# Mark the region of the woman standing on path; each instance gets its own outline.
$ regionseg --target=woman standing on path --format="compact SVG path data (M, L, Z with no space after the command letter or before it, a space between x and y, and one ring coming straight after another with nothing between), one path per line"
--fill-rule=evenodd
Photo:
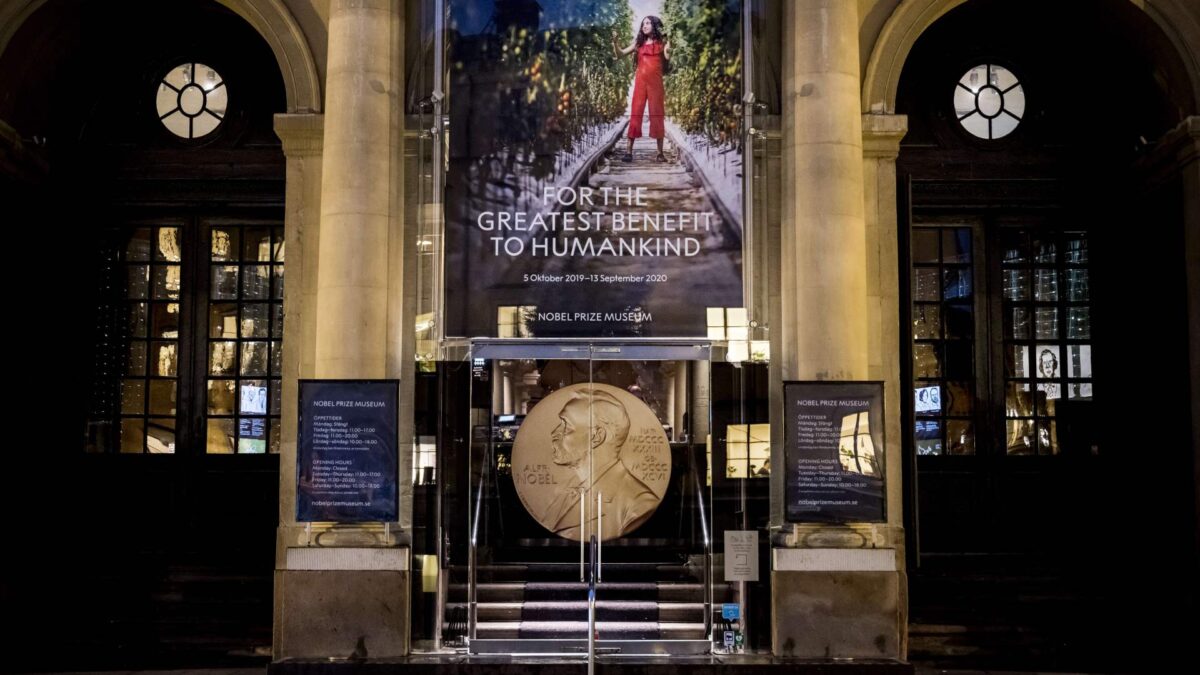
M614 33L612 45L615 59L636 52L636 70L628 134L628 146L623 161L631 162L634 140L642 136L642 120L644 111L648 103L650 117L649 136L657 140L656 162L666 162L663 150L664 128L664 87L663 83L664 67L669 59L670 43L665 38L662 20L656 16L647 16L642 21L636 37L627 47L621 49L618 36Z

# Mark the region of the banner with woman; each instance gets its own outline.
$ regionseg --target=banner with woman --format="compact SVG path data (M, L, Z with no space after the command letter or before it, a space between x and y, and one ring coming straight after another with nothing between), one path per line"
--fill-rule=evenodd
M447 337L705 337L707 307L742 306L743 179L742 78L742 1L736 0L449 0L447 70L450 126L445 199L445 312Z

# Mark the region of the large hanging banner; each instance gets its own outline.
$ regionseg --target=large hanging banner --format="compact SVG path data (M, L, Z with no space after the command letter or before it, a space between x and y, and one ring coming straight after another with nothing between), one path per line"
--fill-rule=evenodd
M449 0L448 58L450 129L445 204L445 320L447 337L659 337L706 336L706 307L742 307L743 139L739 109L742 89L742 0Z
M790 381L784 383L785 426L785 485L786 519L790 522L885 522L886 484L884 478L884 403L882 382Z

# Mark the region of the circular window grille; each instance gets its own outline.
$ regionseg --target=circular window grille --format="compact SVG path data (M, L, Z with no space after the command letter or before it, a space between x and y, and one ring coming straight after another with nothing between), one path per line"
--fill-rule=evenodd
M159 84L156 100L157 109L160 120L169 131L179 137L187 139L200 138L213 132L221 123L226 113L228 98L227 88L219 74L208 66L194 62L179 65L167 73Z
M966 131L979 138L991 140L1007 136L1019 125L1025 110L1025 97L1022 86L1016 76L1006 68L992 64L983 64L972 68L960 79L955 89L954 106L957 119Z

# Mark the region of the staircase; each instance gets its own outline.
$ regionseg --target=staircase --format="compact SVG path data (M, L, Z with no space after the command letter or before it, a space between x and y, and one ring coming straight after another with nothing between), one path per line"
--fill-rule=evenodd
M603 641L695 641L681 650L693 653L707 651L709 640L705 619L706 603L703 564L604 563L601 583L597 585L596 606L597 639ZM477 579L477 626L472 651L492 640L507 642L507 651L522 651L510 641L587 640L588 619L587 584L580 581L579 563L527 563L480 566ZM447 617L461 630L467 613L468 586L464 569L452 577ZM530 649L540 651L549 645L529 642ZM570 650L564 643L557 648ZM728 591L718 588L722 595Z

